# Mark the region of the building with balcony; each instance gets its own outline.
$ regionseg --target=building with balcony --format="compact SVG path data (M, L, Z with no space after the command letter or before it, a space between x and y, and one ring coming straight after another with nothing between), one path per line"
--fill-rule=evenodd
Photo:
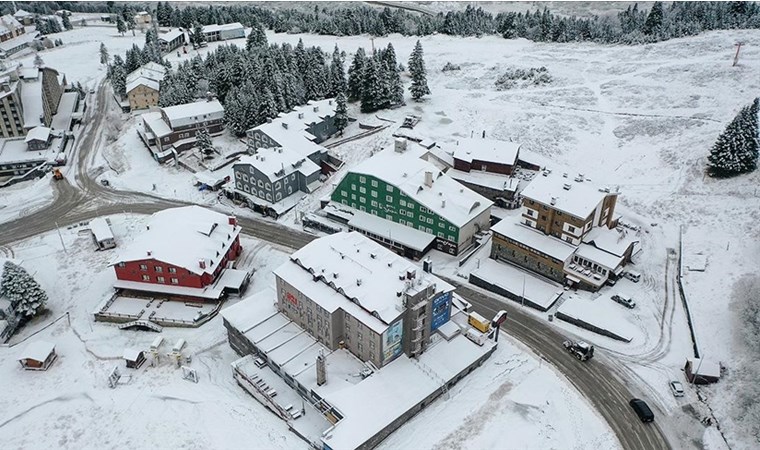
M146 109L152 106L158 106L160 90L160 82L165 78L166 68L162 65L154 62L150 62L129 74L126 79L126 91L131 111L132 110Z

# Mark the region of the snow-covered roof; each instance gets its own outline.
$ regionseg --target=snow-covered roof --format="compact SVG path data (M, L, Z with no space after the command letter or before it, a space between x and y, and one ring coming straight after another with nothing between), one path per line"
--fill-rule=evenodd
M459 181L484 187L495 190L513 192L517 191L520 180L509 176L476 170L469 172L462 171L454 169L449 169L446 174Z
M21 28L22 25L13 15L7 14L0 17L0 32L4 33L16 28Z
M223 119L224 115L224 108L218 100L214 99L210 101L204 100L163 108L162 109L167 118L172 129L200 122L212 120Z
M513 142L489 139L466 138L458 140L458 145L453 146L453 154L454 158L470 163L474 160L499 163L504 164L515 165L521 144Z
M587 260L592 261L608 269L613 271L623 263L623 256L617 256L588 244L585 243L578 246L576 253L579 256Z
M25 142L28 143L35 140L44 141L46 142L50 137L51 133L51 129L47 127L42 126L38 126L30 130L29 130L25 139Z
M49 355L55 350L55 345L46 341L35 341L27 346L23 352L19 354L18 359L21 360L29 359L42 362L46 360Z
M150 112L141 115L140 118L142 119L147 131L151 132L158 138L168 135L172 133L172 131L168 124L164 121L162 116L160 112Z
M338 207L348 209L352 211L353 217L349 220L348 225L374 234L418 251L422 252L435 240L435 236L411 227L404 225L354 209L345 205L338 205Z
M239 22L230 23L219 25L215 24L211 25L206 25L202 27L202 33L210 33L222 31L227 31L231 30L244 29L243 25Z
M121 262L155 260L186 269L195 274L200 275L204 273L213 274L241 230L241 226L229 224L230 218L226 215L194 205L165 210L155 213L148 222L147 229L123 249L122 253L113 261L111 265ZM206 268L199 267L202 260Z
M720 365L717 363L697 358L687 359L687 361L691 363L691 368L692 374L710 377L720 378L721 374Z
M131 362L136 362L139 358L141 352L143 351L132 348L128 348L124 350L123 355L123 359L124 359Z
M290 256L290 261L277 268L274 273L295 286L301 285L304 293L330 312L340 308L355 316L380 333L403 312L403 297L397 296L398 292L405 292L413 295L433 284L438 292L453 291L453 287L434 276L426 273L386 248L357 232L343 232L316 239ZM415 272L414 280L406 279L409 272ZM314 283L313 276L321 276L321 282ZM364 310L362 314L357 314L358 309ZM379 319L375 324L371 319Z
M584 220L589 217L604 198L609 195L617 195L617 192L607 193L602 191L588 180L580 181L575 181L580 175L556 171L545 171L540 175L535 177L527 187L520 194L525 198L530 199Z
M546 235L539 231L527 226L505 219L491 227L492 232L502 235L561 261L565 261L575 251L576 247L552 236Z
M24 82L20 89L24 115L24 128L32 128L40 125L44 125L40 118L43 113L43 107L41 91L42 87L42 80L37 80L29 82Z
M38 79L40 70L36 67L27 67L23 66L18 68L18 74L20 78L25 80L29 80Z
M243 165L251 165L260 171L272 182L287 176L294 172L301 172L305 177L320 171L320 167L307 157L285 147L277 148L264 148L258 149L256 156L242 156L234 166Z
M128 84L140 78L147 78L159 82L163 80L167 71L166 67L155 62L151 61L132 72L127 75L126 82Z
M7 51L29 43L33 41L39 34L35 32L29 32L31 33L26 33L8 40L0 42L0 50Z
M159 34L158 36L158 40L162 40L168 43L178 38L179 37L184 35L184 31L183 31L179 29L175 29L171 30L167 31L169 32Z
M623 256L627 249L634 243L640 240L631 234L627 229L609 229L605 227L594 227L583 237L583 242L595 246L595 247L617 256Z
M99 217L98 218L92 219L89 223L90 228L96 240L100 242L111 239L114 239L114 237L111 229L105 218Z
M33 14L22 9L18 9L15 14L14 12L14 17L19 18L28 17L33 16Z
M127 83L126 88L127 94L139 86L144 86L156 91L159 91L159 85L160 87L159 81L143 77L139 77Z
M489 200L466 187L444 173L431 163L419 158L426 149L419 146L419 150L408 150L400 153L391 148L382 151L354 167L350 172L372 176L380 179L391 185L395 186L405 194L434 213L442 217L458 227L462 227L491 207L493 203ZM432 185L428 187L425 183L426 172L432 172Z

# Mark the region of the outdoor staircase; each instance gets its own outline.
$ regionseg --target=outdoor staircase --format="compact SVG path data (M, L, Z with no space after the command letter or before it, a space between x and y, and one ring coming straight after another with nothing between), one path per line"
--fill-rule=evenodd
M162 332L163 329L164 328L150 321L146 320L134 320L136 321L129 322L119 325L119 329L123 330L135 327L139 328L143 328L152 331L158 332Z

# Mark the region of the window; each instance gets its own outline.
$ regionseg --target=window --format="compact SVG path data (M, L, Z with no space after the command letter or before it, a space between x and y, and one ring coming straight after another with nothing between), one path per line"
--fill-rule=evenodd
M393 216L390 214L386 214L386 219L392 221L393 221Z
M247 193L251 192L250 191L249 187L250 186L247 185L243 186L244 191Z
M360 332L358 332L357 334L357 338L360 342L363 338L362 333Z
M159 273L163 272L163 267L161 266L154 266L154 271Z
M265 189L270 190L271 190L271 184L267 182L265 186Z
M566 241L572 243L573 241L572 237L568 236L566 237Z
M429 212L428 209L422 206L420 206L420 208L419 208L421 213L427 213Z
M407 216L411 218L415 217L414 216L413 212L411 211L407 211Z
M371 190L371 195L373 198L377 198L378 196L377 192L373 190L372 192Z
M147 271L147 265L143 264L140 264L140 270Z
M158 276L157 278L157 282L160 283L165 283L165 278L161 276Z
M356 185L352 183L350 186L350 187L352 191L356 191Z
M275 189L278 190L282 189L281 188L281 183L278 181L275 185Z
M405 216L406 216L406 210L402 209L400 209L399 212L400 215Z
M405 200L401 199L400 200L399 202L400 206L405 207L407 206L407 202Z
M443 238L441 239L445 238L445 236L443 232L438 232L437 235L438 238Z
M425 229L425 231L429 234L433 234L433 230L432 229L428 227L428 228Z
M263 180L258 180L258 184L257 182L259 188L263 188L264 184L263 185Z
M168 270L169 273L176 273L176 268L172 267L169 267Z
M386 185L386 187L387 191L392 193L393 191L393 186L389 185Z
M357 198L355 194L351 194L351 200L356 201Z
M345 190L341 190L341 196L343 197L347 197L348 195L348 194Z
M243 189L242 183L239 181L236 183L236 187L239 189Z
M576 229L572 226L568 226L568 231L572 233L574 233Z
M119 262L118 265L118 267L125 267L125 263L123 262Z
M371 182L371 186L376 188L377 186L378 188L378 184L376 180L372 180Z
M373 209L371 209L370 213L373 215L377 216L378 215L377 210Z
M373 200L371 202L371 206L373 207L377 207L378 205L377 201Z
M448 237L447 237L449 241L456 242L455 236L453 235L448 235Z
M366 194L366 188L362 186L360 186L359 190L361 194Z
M143 274L145 275L142 275L142 281L150 281L150 277L151 276Z
M243 180L244 182L248 182L249 180L248 176L246 174L242 174Z
M403 219L400 219L399 222L400 224L405 225L408 223Z
M426 220L428 224L433 224L433 222L434 222L432 218L427 218Z
M425 230L425 226L423 225L419 225L418 228L419 230L424 232Z
M359 182L362 184L365 184L366 182L366 178L364 176L360 176L359 178Z
M426 220L425 221L425 216L421 214L419 216L419 220L424 223Z
M362 197L361 196L359 200L360 202L361 203L366 203L366 198Z

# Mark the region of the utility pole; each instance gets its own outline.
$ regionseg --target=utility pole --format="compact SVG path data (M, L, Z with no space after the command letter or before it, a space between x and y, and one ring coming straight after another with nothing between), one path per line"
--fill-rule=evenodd
M525 275L524 273L523 279L523 283L521 299L521 306L524 307L524 303L525 297L524 299L525 291L525 286L526 280Z
M744 45L744 42L738 42L734 45L736 46L736 51L732 66L737 66L739 59L739 55L741 47Z
M55 224L64 252L68 253L67 252L67 250L65 246L58 224L56 220Z

